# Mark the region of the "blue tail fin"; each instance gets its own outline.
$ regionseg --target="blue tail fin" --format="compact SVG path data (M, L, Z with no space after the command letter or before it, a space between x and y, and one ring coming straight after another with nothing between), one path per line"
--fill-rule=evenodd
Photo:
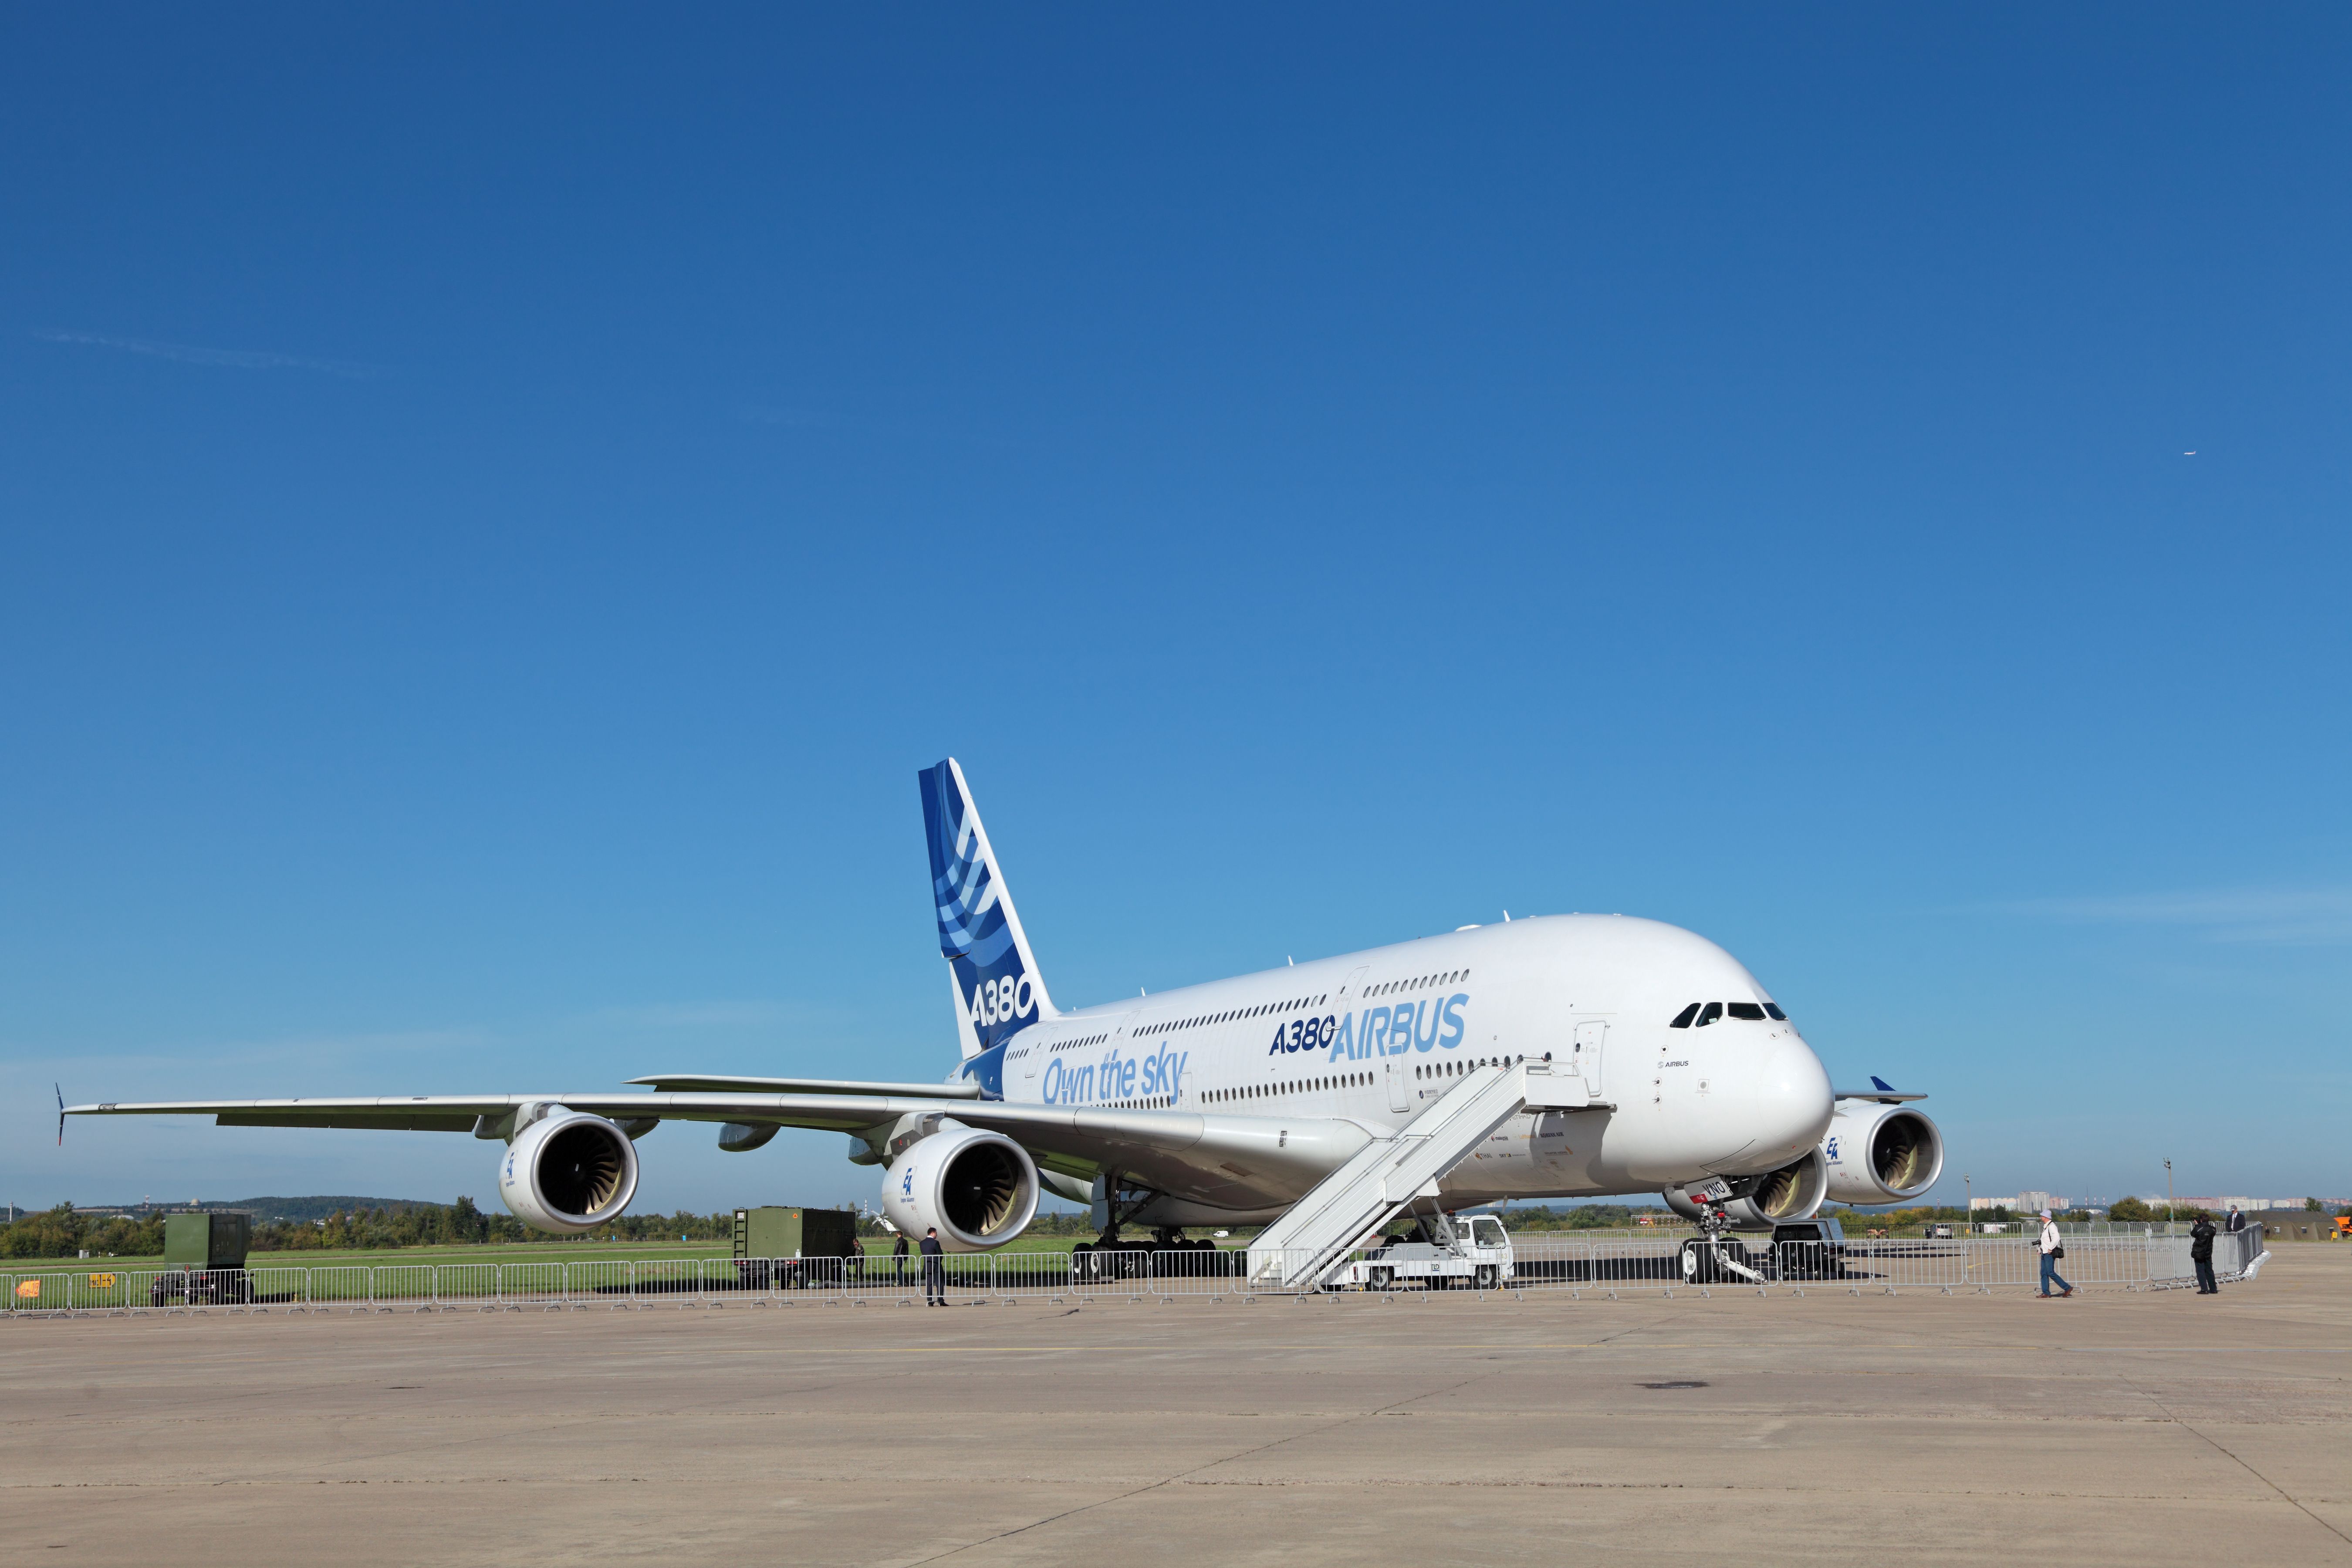
M919 773L941 951L950 963L964 1057L970 1058L1002 1044L1024 1026L1055 1015L959 765L952 757Z

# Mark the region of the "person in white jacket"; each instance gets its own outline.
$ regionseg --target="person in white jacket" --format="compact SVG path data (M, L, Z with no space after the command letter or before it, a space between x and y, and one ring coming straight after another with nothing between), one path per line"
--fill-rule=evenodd
M2041 1258L2041 1280L2040 1294L2044 1298L2051 1297L2053 1284L2057 1285L2060 1295L2072 1297L2073 1287L2058 1274L2056 1268L2057 1258L2063 1253L2063 1239L2051 1212L2045 1209L2039 1213L2042 1225L2039 1245Z

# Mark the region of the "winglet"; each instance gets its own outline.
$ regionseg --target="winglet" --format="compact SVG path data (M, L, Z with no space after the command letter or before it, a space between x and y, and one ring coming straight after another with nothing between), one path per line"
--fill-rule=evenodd
M58 1098L58 1145L61 1149L66 1119L66 1111L61 1091L61 1084L53 1082L53 1089Z

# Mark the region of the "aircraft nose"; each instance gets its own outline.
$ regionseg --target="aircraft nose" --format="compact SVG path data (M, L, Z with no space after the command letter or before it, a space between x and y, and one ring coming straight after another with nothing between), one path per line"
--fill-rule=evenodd
M1758 1119L1759 1142L1793 1159L1818 1144L1826 1133L1834 1107L1830 1079L1816 1054L1790 1029L1769 1043L1756 1061L1749 1103Z

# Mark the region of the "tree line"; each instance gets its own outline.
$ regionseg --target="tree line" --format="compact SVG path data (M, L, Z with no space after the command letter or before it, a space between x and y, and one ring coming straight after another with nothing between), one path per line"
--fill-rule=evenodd
M319 1222L272 1220L254 1226L250 1247L256 1252L385 1249L415 1247L583 1241L723 1241L732 1238L732 1210L705 1215L686 1212L626 1215L597 1229L593 1237L554 1237L529 1229L509 1215L480 1211L469 1195L447 1205L413 1204L397 1208L359 1208L336 1212ZM83 1250L94 1256L160 1257L164 1246L164 1214L159 1211L133 1216L85 1215L64 1203L48 1210L26 1212L13 1223L0 1224L0 1258L72 1258Z
M419 1247L530 1243L726 1241L732 1237L733 1212L630 1215L598 1228L592 1237L554 1237L529 1229L508 1214L482 1212L468 1195L446 1205L420 1203L335 1211L321 1221L272 1220L255 1226L250 1246L255 1252L391 1249ZM0 1223L0 1257L17 1258L72 1258L85 1250L94 1257L158 1257L163 1250L164 1214L159 1211L139 1215L85 1215L62 1203L47 1211L27 1211L12 1223ZM1629 1227L1638 1215L1671 1219L1669 1210L1598 1203L1555 1207L1512 1207L1504 1218L1513 1233ZM1999 1208L1969 1214L1957 1207L1920 1207L1888 1211L1834 1211L1848 1223L1896 1233L1937 1224L2015 1223L2031 1217ZM2072 1210L2063 1218L2143 1224L2214 1217L2192 1205L2168 1206L2127 1196L2116 1202L2104 1215ZM1041 1211L1030 1228L1042 1236L1092 1237L1096 1228L1088 1213ZM857 1227L861 1236L887 1235L877 1220L866 1215ZM2315 1198L2305 1208L2322 1210Z

